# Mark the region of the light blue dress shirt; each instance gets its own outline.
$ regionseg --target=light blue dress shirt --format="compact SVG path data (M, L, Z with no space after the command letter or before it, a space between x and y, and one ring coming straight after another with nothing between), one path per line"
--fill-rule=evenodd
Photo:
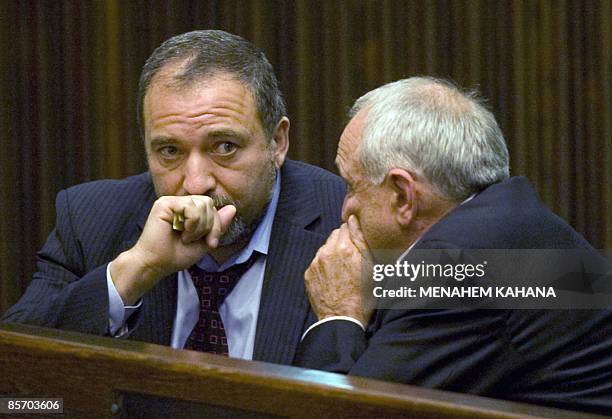
M219 312L224 325L228 342L229 356L244 359L252 359L261 294L272 227L280 193L280 171L277 171L272 197L265 214L246 247L219 266L210 255L205 254L197 264L202 269L210 272L223 271L234 265L247 261L254 252L256 259L252 266L245 272L221 306ZM199 298L188 270L178 272L177 309L174 321L171 343L172 348L183 348L188 337L199 318ZM109 265L107 269L107 278L109 297L109 315L110 331L113 336L122 336L126 331L125 324L130 315L140 307L141 301L135 306L124 306L111 278Z

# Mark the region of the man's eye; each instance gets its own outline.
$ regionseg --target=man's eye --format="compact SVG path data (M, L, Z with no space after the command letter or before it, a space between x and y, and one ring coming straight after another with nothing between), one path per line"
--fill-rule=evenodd
M236 144L229 142L221 142L216 144L213 150L214 153L221 156L228 156L232 154L236 151L237 147Z
M158 152L163 158L168 159L172 159L177 157L179 153L179 149L175 146L164 146L158 150Z

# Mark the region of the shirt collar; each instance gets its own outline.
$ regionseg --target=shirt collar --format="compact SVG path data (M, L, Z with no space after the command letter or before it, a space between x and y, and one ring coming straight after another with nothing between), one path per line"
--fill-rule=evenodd
M220 266L217 263L207 252L198 263L198 267L209 272L223 271L236 264L246 262L251 256L255 252L266 255L268 254L269 245L271 233L280 194L280 182L281 174L279 169L277 171L271 199L268 205L264 216L255 230L247 245L231 257Z
M417 243L418 243L422 236L421 236L411 244L409 248L405 250L397 260L402 261L408 254ZM468 202L474 198L477 194L478 193L474 193L471 195L459 204L459 206L460 206Z

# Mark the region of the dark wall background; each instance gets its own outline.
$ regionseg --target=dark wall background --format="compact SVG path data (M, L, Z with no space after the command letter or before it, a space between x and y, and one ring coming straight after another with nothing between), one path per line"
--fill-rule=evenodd
M215 1L109 0L21 1L3 0L0 7L0 313L22 294L35 268L35 254L54 225L54 197L60 189L88 180L129 176L145 169L144 156L135 123L135 100L138 75L145 60L155 47L172 35L199 28L219 28L242 35L264 49L276 69L289 105L291 123L291 156L332 170L337 141L345 122L345 112L355 98L380 84L420 73L451 78L463 86L478 87L489 100L510 145L513 175L527 175L535 184L545 202L599 248L612 248L612 124L611 107L612 0L493 1L485 0L348 1L316 0Z

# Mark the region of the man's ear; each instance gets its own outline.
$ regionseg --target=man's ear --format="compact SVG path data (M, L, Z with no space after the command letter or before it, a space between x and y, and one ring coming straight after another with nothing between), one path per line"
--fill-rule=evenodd
M409 172L403 169L395 168L390 170L385 180L392 193L391 202L397 223L402 227L406 227L416 218L418 209L416 195L416 182L414 176Z
M274 143L274 158L275 164L277 169L281 167L285 160L288 151L289 145L289 134L290 122L287 117L283 117L279 122L276 127L273 136L272 140Z

